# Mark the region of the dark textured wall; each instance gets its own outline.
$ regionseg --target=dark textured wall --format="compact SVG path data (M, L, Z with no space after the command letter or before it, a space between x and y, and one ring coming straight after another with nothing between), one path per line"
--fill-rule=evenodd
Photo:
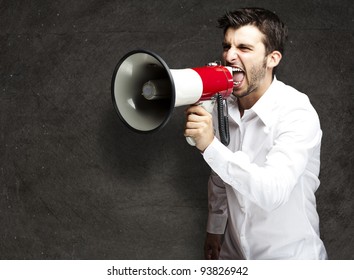
M0 3L0 259L201 259L207 209L206 186L209 169L197 152L185 142L183 135L184 119L183 108L176 108L169 124L158 133L144 136L131 132L119 120L112 106L110 88L111 77L115 66L121 56L133 49L142 48L157 52L172 69L199 66L220 58L222 33L216 26L216 19L226 11L243 6L260 6L276 11L289 27L290 38L287 50L278 74L278 78L308 94L321 119L324 135L322 149L321 185L317 193L318 209L321 219L321 233L331 259L354 259L353 155L353 2L325 0L249 1L210 0L206 1L127 1L99 0L83 1L33 1L5 0Z

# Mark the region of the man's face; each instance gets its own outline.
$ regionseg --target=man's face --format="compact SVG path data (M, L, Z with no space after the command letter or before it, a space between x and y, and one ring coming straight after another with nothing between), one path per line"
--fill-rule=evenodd
M266 78L268 78L271 73L271 69L267 71L267 58L265 54L266 53L264 44L262 40L264 35L259 31L257 27L251 25L247 25L237 29L229 28L225 33L223 45L223 57L225 65L233 67L233 77L234 83L233 94L237 97L243 97L255 92L259 94L263 94L265 90L269 85L265 85Z

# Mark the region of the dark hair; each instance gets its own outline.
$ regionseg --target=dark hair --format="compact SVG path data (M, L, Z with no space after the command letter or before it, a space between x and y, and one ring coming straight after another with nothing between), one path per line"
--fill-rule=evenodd
M218 19L219 28L223 28L225 34L227 29L231 27L236 29L243 26L248 25L253 25L257 27L264 35L263 43L264 43L266 51L266 55L276 50L282 53L284 52L284 45L287 39L287 28L283 22L279 18L276 14L268 10L261 8L243 8L231 12L227 12L224 16Z

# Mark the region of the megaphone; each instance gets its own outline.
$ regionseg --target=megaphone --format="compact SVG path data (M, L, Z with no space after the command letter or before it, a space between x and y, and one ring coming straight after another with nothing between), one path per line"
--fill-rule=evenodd
M135 50L128 53L121 58L116 66L112 76L111 89L112 99L115 109L123 123L135 132L146 133L154 132L162 128L168 122L175 107L194 104L200 104L211 113L217 100L225 101L231 93L233 89L233 79L231 67L226 67L212 63L202 67L179 69L170 69L162 58L153 52L145 50ZM195 145L194 139L187 137L188 144Z

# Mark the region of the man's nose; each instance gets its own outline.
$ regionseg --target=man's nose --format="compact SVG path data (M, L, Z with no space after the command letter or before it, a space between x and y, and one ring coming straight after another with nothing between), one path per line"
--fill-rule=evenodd
M236 61L238 57L237 50L233 48L231 48L226 52L225 59L228 63L231 63Z

